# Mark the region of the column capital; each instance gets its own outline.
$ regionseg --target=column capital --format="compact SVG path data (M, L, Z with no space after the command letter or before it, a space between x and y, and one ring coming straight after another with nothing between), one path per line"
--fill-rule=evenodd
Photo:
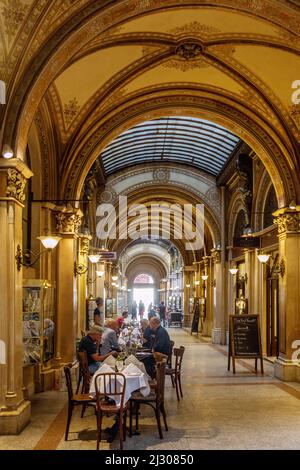
M89 251L90 244L90 240L92 240L92 236L91 235L79 233L78 236L80 243L80 249L79 247L80 254L84 255L88 255Z
M74 234L78 235L78 233L83 215L82 210L74 208L68 208L66 207L61 210L56 212L55 216L56 222L56 232L63 234Z
M211 250L211 256L214 262L217 263L221 262L221 250L219 249L214 248L212 249Z
M291 233L300 233L300 206L298 206L294 209L288 208L279 209L273 213L274 218L274 222L278 227L278 234Z
M33 173L23 161L17 158L8 159L0 158L0 198L10 199L14 199L23 205L25 201L25 190L27 179L32 178Z

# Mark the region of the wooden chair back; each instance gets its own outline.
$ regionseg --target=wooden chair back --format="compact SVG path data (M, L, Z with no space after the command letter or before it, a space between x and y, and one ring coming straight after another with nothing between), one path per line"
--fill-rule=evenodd
M163 403L164 401L165 380L165 376L166 362L161 362L156 363L156 384L157 382L156 391L156 400L158 404Z
M88 367L88 362L87 355L86 351L80 351L77 353L78 361L79 361L80 373L83 379L83 389L84 393L88 393L89 389L91 374Z
M174 348L173 353L174 353L175 361L175 373L180 373L181 371L182 361L185 349L183 346L180 346L180 348Z
M66 384L67 388L69 402L71 402L73 398L73 390L72 385L71 372L72 364L70 363L65 366L64 367L64 371L66 380Z
M103 404L103 398L108 397L114 400L120 400L120 411L121 413L124 407L124 402L126 386L126 378L123 374L119 373L99 373L95 379L95 388L96 392L97 408L99 409L102 407L99 405Z
M171 346L169 356L168 354L167 367L172 368L172 357L174 345L175 344L173 340L170 341Z

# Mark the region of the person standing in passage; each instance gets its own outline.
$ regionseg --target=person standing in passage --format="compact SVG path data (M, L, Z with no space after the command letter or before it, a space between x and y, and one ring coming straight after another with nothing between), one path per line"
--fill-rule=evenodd
M94 324L99 326L103 326L104 317L103 316L103 299L99 297L97 298L96 299L96 304L97 306L94 311Z
M161 302L159 306L159 313L160 319L164 327L165 327L166 319L166 307L163 300L162 302L161 300Z
M145 306L143 302L141 301L143 300L140 300L139 305L139 312L140 320L142 319L145 311Z
M136 320L137 318L137 302L134 300L132 304L131 313L132 320Z

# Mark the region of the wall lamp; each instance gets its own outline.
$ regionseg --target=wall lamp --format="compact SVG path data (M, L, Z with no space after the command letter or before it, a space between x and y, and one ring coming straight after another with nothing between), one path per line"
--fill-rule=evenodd
M237 276L236 281L238 283L247 283L248 279L247 273L244 274L240 276ZM229 271L232 275L237 275L238 271L238 268L230 268Z
M99 279L104 275L104 271L96 271L96 277L93 279L89 278L88 280L87 278L87 284L92 284L96 282L97 278L99 278Z
M75 276L78 275L82 275L86 273L88 269L88 267L86 264L82 263L76 263L75 261L74 266L74 272ZM100 259L100 255L88 255L88 257L89 261L93 264L97 263ZM94 280L93 282L95 282Z
M278 253L275 257L273 255L267 254L260 254L256 256L260 262L260 263L268 265L272 273L280 274L280 275L283 279L285 272L285 263L283 257L279 263L279 257ZM271 267L269 262L272 258L273 262L273 266Z
M19 244L17 246L17 251L15 257L18 271L20 271L22 266L28 268L34 265L40 258L43 253L52 251L58 244L62 237L56 236L41 236L37 237L41 242L45 249L41 251L41 252L37 254L27 249L23 252Z
M208 280L209 276L207 275L202 275L201 277L204 282L203 286L205 289L205 282ZM208 283L211 287L215 287L216 285L216 281L215 279L213 280Z

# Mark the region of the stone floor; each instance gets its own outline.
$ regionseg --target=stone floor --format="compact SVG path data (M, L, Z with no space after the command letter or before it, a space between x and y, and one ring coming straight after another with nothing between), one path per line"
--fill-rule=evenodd
M227 371L226 348L201 340L181 330L174 328L169 332L176 346L182 345L186 348L183 365L183 388L184 398L178 403L169 377L166 384L166 407L168 419L169 431L164 433L164 440L159 439L152 410L147 407L142 408L141 427L141 435L127 438L124 449L164 449L168 450L221 449L300 449L300 384L284 383L273 377L273 364L265 361L265 375L255 374L252 361L238 361L236 376ZM78 411L74 413L68 442L63 441L66 419L66 393L53 391L34 395L32 402L32 420L20 436L0 436L0 449L32 449L41 450L68 449L96 449L95 418L92 409L88 410L84 418L80 419ZM118 439L111 444L101 441L101 449L118 449Z

